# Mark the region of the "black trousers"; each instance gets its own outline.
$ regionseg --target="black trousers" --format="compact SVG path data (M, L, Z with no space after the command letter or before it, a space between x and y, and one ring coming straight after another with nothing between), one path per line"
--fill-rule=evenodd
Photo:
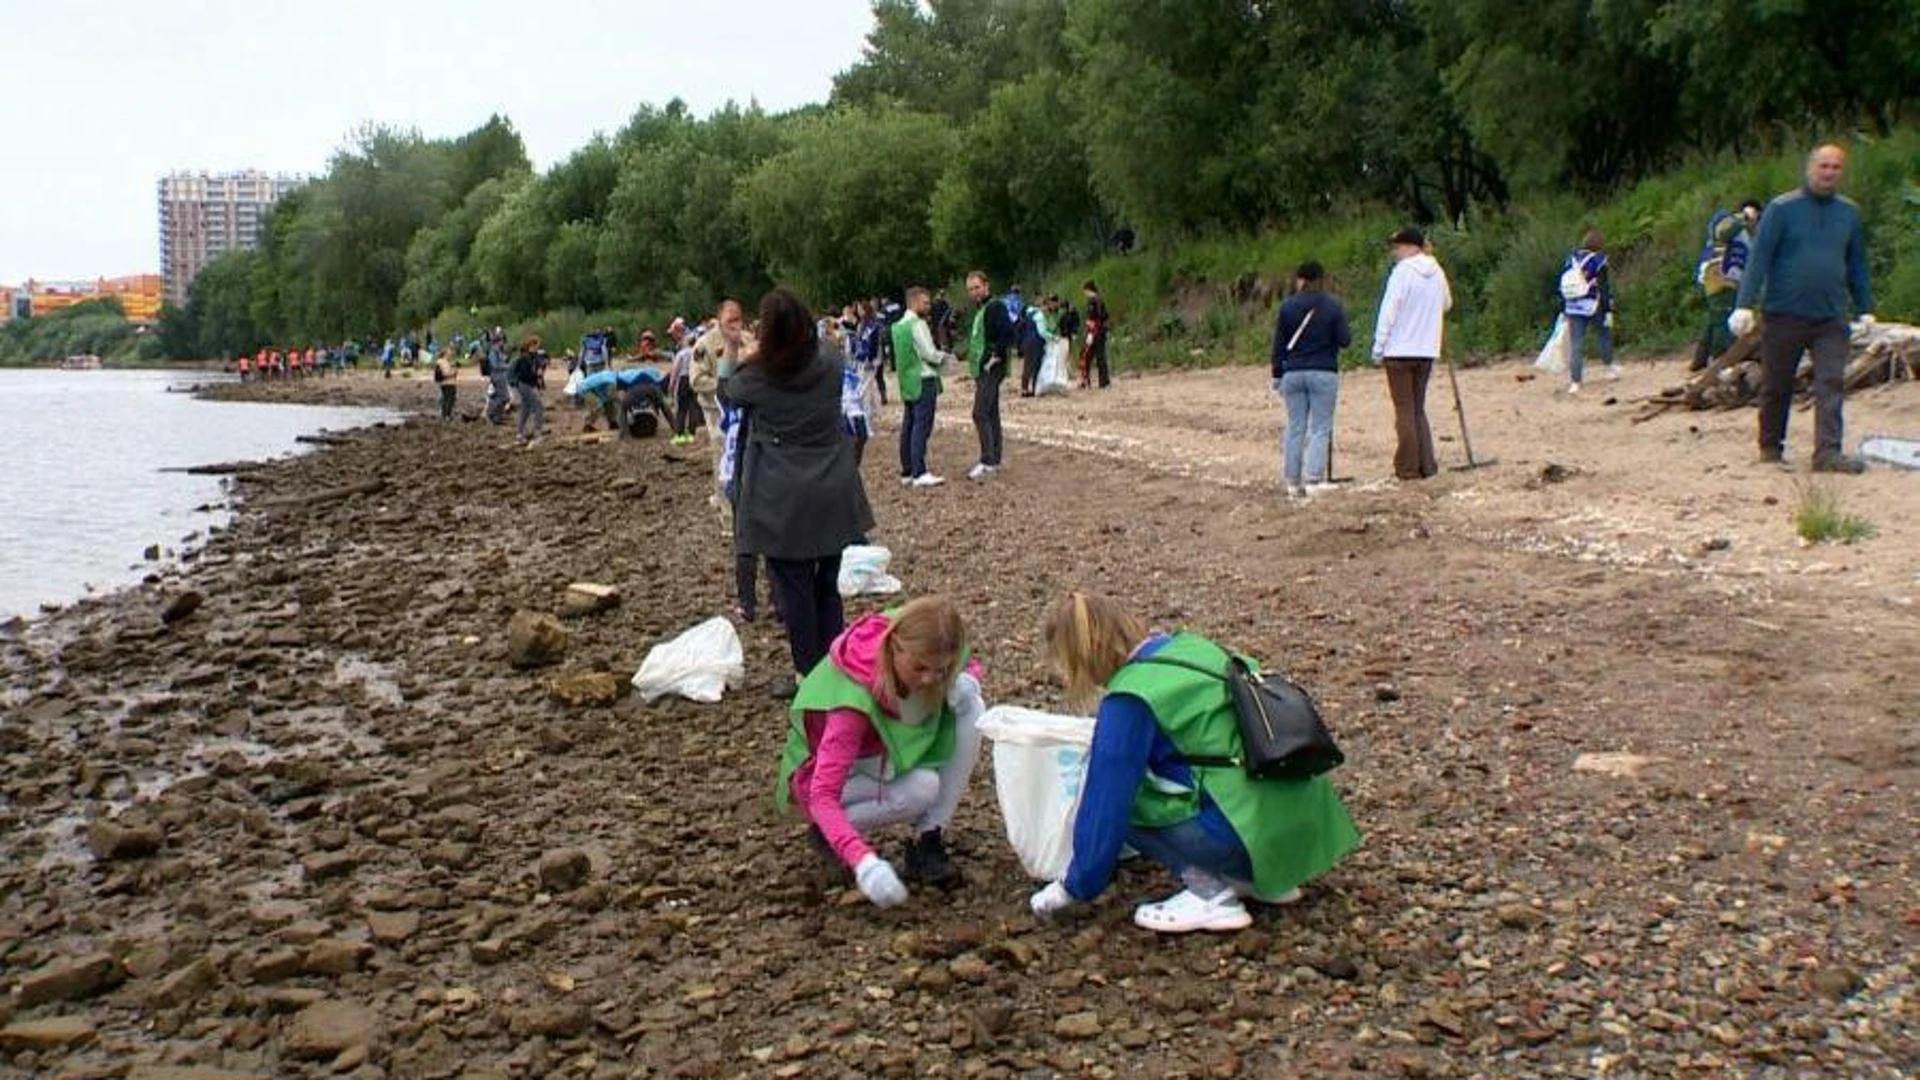
M1021 344L1020 349L1022 360L1021 382L1020 389L1022 395L1031 396L1036 391L1038 375L1042 365L1045 349L1044 344L1037 342Z
M1767 314L1762 330L1761 349L1763 376L1759 404L1758 441L1762 451L1778 452L1783 450L1793 398L1795 376L1802 353L1810 353L1813 361L1812 386L1815 408L1815 462L1842 456L1843 432L1844 376L1849 354L1848 325L1841 319L1811 320L1784 314Z
M1104 328L1088 335L1087 343L1083 351L1080 365L1081 383L1083 387L1088 386L1090 370L1097 374L1098 386L1102 388L1109 387L1111 382L1107 349L1107 332Z
M976 430L980 447L980 464L996 467L1002 464L1003 437L1000 410L1000 391L1006 375L1007 364L1003 359L990 369L984 368L976 383L972 417Z
M825 657L832 642L845 628L843 605L836 585L841 558L836 554L826 558L798 560L767 558L768 570L787 637L796 676L803 679Z

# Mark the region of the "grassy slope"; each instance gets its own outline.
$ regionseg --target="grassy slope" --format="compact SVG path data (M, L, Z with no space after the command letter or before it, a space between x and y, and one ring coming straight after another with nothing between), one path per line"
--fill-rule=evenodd
M1596 209L1568 196L1537 200L1500 214L1474 215L1459 228L1433 229L1435 248L1452 281L1456 301L1448 339L1464 358L1531 351L1542 343L1556 308L1555 282L1561 261L1588 224L1603 230L1615 269L1619 343L1626 352L1673 351L1697 338L1705 317L1692 277L1705 223L1713 210L1751 197L1765 200L1799 182L1802 155L1791 153L1740 161L1724 158L1696 163L1635 185ZM1362 361L1388 260L1382 239L1398 224L1390 214L1358 213L1283 233L1200 240L1059 269L1045 278L1049 289L1077 297L1080 283L1091 276L1100 283L1119 323L1116 362L1132 366L1245 362L1264 357L1269 347L1274 300L1246 295L1283 284L1296 264L1312 257L1327 266L1333 290L1347 305L1357 338L1345 361ZM1843 191L1861 205L1868 227L1872 280L1880 318L1920 322L1920 130L1905 130L1885 141L1854 146Z

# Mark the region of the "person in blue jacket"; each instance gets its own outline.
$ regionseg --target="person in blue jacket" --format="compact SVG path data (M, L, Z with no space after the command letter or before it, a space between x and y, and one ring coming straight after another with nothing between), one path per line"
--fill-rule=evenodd
M1872 325L1874 303L1868 278L1864 229L1858 206L1837 193L1847 160L1843 148L1830 144L1816 148L1808 158L1803 186L1773 199L1765 210L1729 325L1737 339L1753 331L1756 307L1767 316L1761 329L1762 381L1758 429L1761 462L1782 464L1796 369L1803 353L1812 353L1816 420L1813 471L1855 474L1865 471L1864 461L1843 454L1844 373L1849 354L1848 301L1862 324Z
M1301 263L1294 278L1294 293L1281 304L1275 326L1271 358L1272 389L1286 405L1287 415L1282 454L1283 482L1289 495L1297 498L1332 490L1331 471L1332 426L1339 388L1338 353L1352 342L1344 306L1324 290L1325 270L1317 260Z

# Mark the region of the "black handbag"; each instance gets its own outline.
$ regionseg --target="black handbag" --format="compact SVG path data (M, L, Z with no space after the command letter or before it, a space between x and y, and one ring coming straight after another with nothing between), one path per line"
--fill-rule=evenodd
M1149 655L1138 662L1163 664L1187 669L1224 681L1235 712L1241 743L1239 755L1223 757L1184 755L1189 764L1215 767L1238 766L1255 779L1305 779L1330 771L1346 759L1326 727L1310 695L1298 685L1278 674L1262 675L1239 656L1229 653L1226 670L1218 671L1181 660Z

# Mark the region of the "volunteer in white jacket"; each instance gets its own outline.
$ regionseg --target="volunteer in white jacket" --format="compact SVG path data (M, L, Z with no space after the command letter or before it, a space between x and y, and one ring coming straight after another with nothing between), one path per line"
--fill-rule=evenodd
M1441 355L1444 316L1452 304L1446 273L1425 249L1425 238L1419 229L1405 226L1387 240L1396 261L1380 303L1371 355L1375 363L1384 365L1395 414L1397 443L1394 464L1396 478L1413 481L1437 475L1438 469L1425 402L1433 365Z

